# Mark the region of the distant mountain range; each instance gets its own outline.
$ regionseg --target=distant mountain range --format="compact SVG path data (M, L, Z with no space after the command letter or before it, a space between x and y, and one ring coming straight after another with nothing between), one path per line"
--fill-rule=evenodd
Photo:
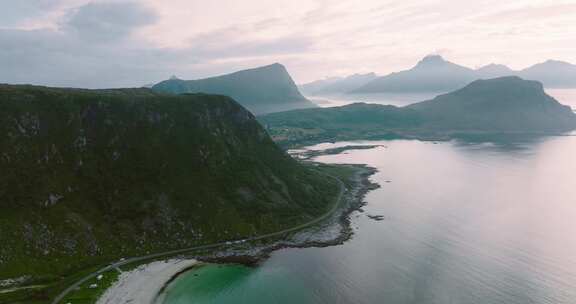
M384 93L418 93L429 92L444 93L461 88L474 80L485 79L507 76L518 76L524 79L535 80L542 82L546 88L576 88L576 65L565 62L550 60L519 71L515 71L504 65L496 64L490 64L475 70L447 61L439 55L431 55L425 57L411 69L375 78L364 84L355 87L351 85L347 87L347 91L340 93L359 94ZM314 88L323 81L300 85L304 94L310 94L309 87ZM315 89L311 92L319 92L311 95L320 95L324 94L321 90ZM335 79L328 79L323 82L332 83Z
M300 92L284 66L277 63L271 65L240 71L233 73L209 78L194 80L183 80L176 78L172 78L154 85L152 89L158 92L175 94L190 93L202 93L226 95L231 97L255 114L260 114L290 110L295 109L316 107L316 105L304 97Z
M435 55L433 56L428 56L421 60L416 66L409 70L390 74L376 79L357 89L350 91L350 93L376 93L387 92L391 93L406 92L440 92L449 91L463 86L474 80L476 77L474 70L446 61L440 56Z
M266 115L259 118L274 138L283 145L288 146L329 141L361 139L380 139L390 137L429 138L448 138L456 134L542 134L562 132L576 129L576 116L568 106L562 105L545 93L542 84L538 82L525 80L515 76L510 76L493 79L474 81L463 88L437 97L431 100L418 103L402 108L382 105L358 103L340 107L298 110Z
M299 88L302 93L308 96L323 96L346 93L359 87L360 87L377 78L376 73L368 73L364 74L356 74L345 77L334 77L316 81L306 84L300 85Z
M508 67L504 65L500 64L490 64L479 68L475 71L476 73L476 77L482 79L499 78L497 77L511 76L515 75L517 73Z
M294 160L274 143L252 114L229 97L203 94L165 95L146 89L92 90L0 85L0 280L24 276L50 280L122 257L133 256L273 232L305 222L326 211L338 189L336 182Z
M572 88L576 87L576 65L567 62L552 60L548 60L548 61L531 66L518 72L517 75L523 78L528 79L541 81L545 87L556 88Z

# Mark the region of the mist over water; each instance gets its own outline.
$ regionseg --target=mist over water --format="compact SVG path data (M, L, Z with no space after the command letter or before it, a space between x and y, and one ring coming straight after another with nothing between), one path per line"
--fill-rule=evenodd
M431 99L446 92L432 92L428 93L402 94L387 94L383 93L375 94L347 94L328 96L313 96L308 98L319 105L321 107L328 107L341 106L357 102L362 102L396 106L401 107L414 103ZM546 89L547 93L556 99L561 103L569 106L576 111L576 89Z
M319 96L307 97L311 100L316 103L321 107L328 107L341 106L353 103L360 102L388 105L392 105L400 107L408 105L413 103L431 99L442 93L427 93L405 94L372 93L374 94L347 94L327 96Z
M477 304L576 303L576 200L576 137L564 136L511 142L489 143L452 142L440 143L401 140L376 142L357 142L353 144L385 144L387 148L351 151L336 155L318 157L318 161L329 163L366 163L380 170L372 179L383 187L367 194L365 212L356 212L351 216L355 234L353 239L340 246L323 248L289 249L278 251L260 267L252 269L239 266L209 266L200 271L182 276L169 291L165 303L378 303ZM311 148L318 149L345 145L351 143L321 144ZM367 215L383 215L384 221L371 220Z

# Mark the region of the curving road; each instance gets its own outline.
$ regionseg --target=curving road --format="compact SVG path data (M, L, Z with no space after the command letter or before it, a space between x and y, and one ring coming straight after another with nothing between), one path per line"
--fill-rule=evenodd
M221 242L175 250L152 254L144 256L130 258L114 263L86 276L64 290L52 301L52 304L58 304L71 292L79 287L84 283L96 277L101 274L118 267L140 261L178 254L197 250L214 248L235 245L226 240L225 242ZM345 189L344 183L339 178L322 172L323 174L336 181L339 185L339 192L335 203L331 209L321 216L309 222L287 229L276 232L261 235L244 239L245 242L275 237L303 229L319 223L331 216L340 206Z

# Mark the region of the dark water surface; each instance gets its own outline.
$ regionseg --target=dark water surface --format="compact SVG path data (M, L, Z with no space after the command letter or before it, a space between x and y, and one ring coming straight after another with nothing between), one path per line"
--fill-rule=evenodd
M377 142L388 147L351 151L338 155L319 157L319 161L330 163L366 163L381 170L371 178L383 187L369 193L364 213L353 213L354 238L343 245L325 248L289 249L278 251L260 267L254 269L238 266L208 266L181 276L168 291L165 304L200 303L274 303L307 304L311 303L470 304L565 304L576 304L576 137L567 136L512 143L491 144L454 142L440 143L401 140ZM384 221L371 220L367 215L384 215ZM325 148L339 145L321 145L314 148Z

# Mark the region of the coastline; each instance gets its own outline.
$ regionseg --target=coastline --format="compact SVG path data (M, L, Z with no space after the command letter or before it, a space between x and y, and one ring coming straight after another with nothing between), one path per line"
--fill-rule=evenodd
M365 204L364 197L370 191L381 186L370 181L369 177L377 172L376 169L365 165L347 164L340 164L337 166L342 166L354 168L356 172L353 178L353 187L346 190L344 200L345 203L334 213L332 217L313 227L304 229L288 237L262 245L252 246L249 248L238 248L215 252L209 255L202 255L194 256L194 258L202 262L209 263L232 264L241 264L247 266L256 266L267 259L274 251L291 248L328 247L342 244L353 236L353 230L350 225L350 214L355 211L360 210Z
M122 304L126 303L161 304L168 288L179 276L204 263L235 264L241 264L249 266L256 266L267 259L274 251L289 248L327 247L341 244L353 237L353 230L350 224L350 214L365 205L364 197L370 191L381 186L372 182L368 179L378 171L374 168L364 165L340 164L336 166L354 169L354 174L347 182L342 204L331 217L323 222L284 238L267 243L247 246L216 251L209 254L189 255L166 261L158 261L143 265L132 271L122 274L118 280L98 299L97 304ZM335 154L336 151L329 150L324 154ZM348 149L341 149L337 152L342 152ZM314 157L322 154L317 152Z
M168 260L156 261L148 264L142 265L133 270L121 273L118 279L99 299L96 304L126 304L130 303L149 304L155 303L157 297L166 283L181 273L199 265L199 261L192 259L172 259Z
M365 204L364 198L367 193L372 190L381 186L369 180L370 176L376 173L377 169L364 165L346 165L342 164L341 166L353 167L357 170L352 181L354 185L351 189L347 189L345 203L336 213L332 218L314 228L305 230L289 238L271 243L258 248L254 248L247 250L225 251L206 256L196 256L195 258L204 263L227 264L241 264L247 266L256 267L260 263L264 261L275 251L283 249L294 248L326 247L340 245L353 237L353 231L350 221L350 214L361 209ZM162 304L166 292L179 276L189 271L189 269L177 274L163 284L154 304Z

